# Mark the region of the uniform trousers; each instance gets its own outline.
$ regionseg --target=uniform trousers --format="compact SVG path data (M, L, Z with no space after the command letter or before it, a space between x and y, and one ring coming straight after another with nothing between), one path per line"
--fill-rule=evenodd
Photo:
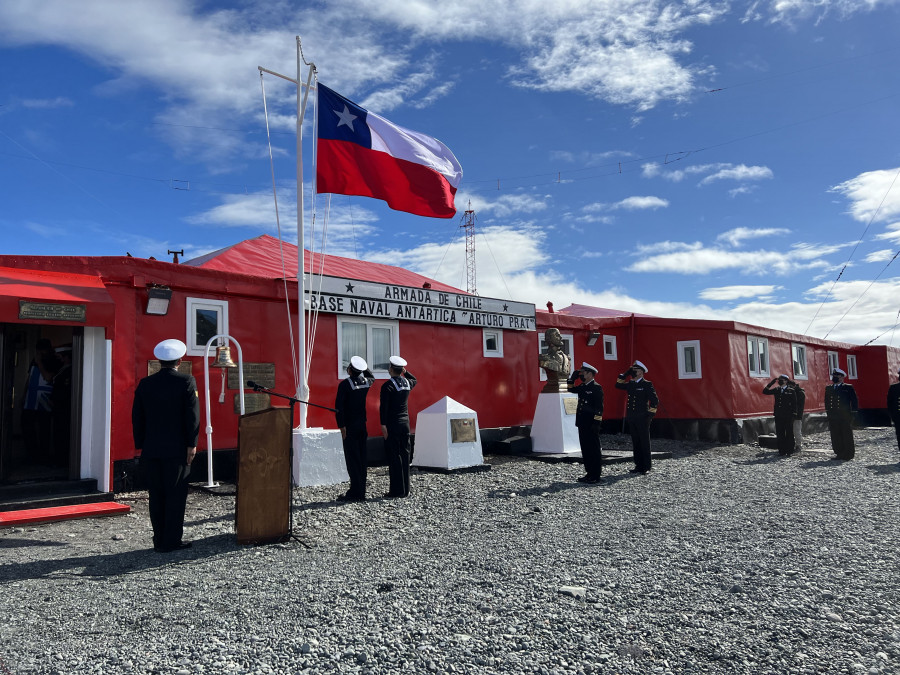
M346 466L350 481L350 487L347 494L350 498L360 499L365 498L367 474L367 429L365 425L346 426L346 437L342 440Z
M652 419L651 415L645 415L638 417L627 417L628 426L632 440L635 465L637 471L651 471L651 447L649 430Z
M828 421L832 447L838 458L846 460L853 459L855 455L855 446L853 434L852 414L844 413L828 414Z
M894 426L898 445L898 449L900 449L900 416L896 416L892 418Z
M794 427L793 428L794 416L775 416L775 424L777 447L779 455L789 455L795 450Z
M183 458L157 458L141 459L140 464L143 470L149 493L149 513L154 534L153 538L154 548L161 549L177 548L182 542L184 520L188 490L190 467Z
M601 423L596 421L586 425L577 427L578 429L579 441L586 475L590 478L599 478L602 473L602 451L600 439L600 433Z
M389 466L389 478L390 482L389 495L397 497L405 497L409 495L410 487L409 477L410 463L410 430L408 425L393 425L387 427L388 434L385 443L385 448Z

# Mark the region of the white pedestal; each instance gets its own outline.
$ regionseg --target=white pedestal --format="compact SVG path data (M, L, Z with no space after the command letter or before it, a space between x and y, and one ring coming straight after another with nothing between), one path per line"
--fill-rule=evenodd
M294 453L292 470L294 485L302 487L332 485L349 481L344 455L340 431L316 428L303 430L293 429L293 443Z
M416 419L415 451L412 466L446 469L456 469L482 465L484 461L481 449L481 441L476 412L448 397L445 397L438 402L419 412Z
M572 414L567 414L564 401L568 399L577 399L577 395L569 393L540 393L536 407L531 431L532 449L534 453L556 454L573 453L580 452L580 447L577 430L575 424L574 405Z

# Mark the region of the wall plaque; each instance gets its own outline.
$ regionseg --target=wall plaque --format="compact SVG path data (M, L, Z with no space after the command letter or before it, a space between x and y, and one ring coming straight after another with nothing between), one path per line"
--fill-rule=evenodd
M84 323L86 319L86 305L82 304L77 305L35 302L19 300L19 319L36 319L56 321L68 321Z
M451 439L451 443L471 443L476 441L476 429L475 418L459 418L455 419L450 419Z
M563 401L565 413L567 415L571 415L575 414L577 410L578 398L576 397L565 397Z
M246 381L251 380L264 387L274 389L275 385L275 363L253 363L243 362L243 369L244 383L239 383L238 379L239 375L239 368L228 368L227 381L227 385L229 389L238 389L241 384L246 389Z
M245 393L244 397L245 409L245 414L256 412L271 407L269 394L260 393ZM234 394L234 413L240 416L240 394Z
M184 374L191 375L192 373L192 365L194 363L190 360L182 360L178 366L177 371ZM158 372L161 369L159 360L148 360L147 376L152 375ZM201 384L198 383L198 391Z

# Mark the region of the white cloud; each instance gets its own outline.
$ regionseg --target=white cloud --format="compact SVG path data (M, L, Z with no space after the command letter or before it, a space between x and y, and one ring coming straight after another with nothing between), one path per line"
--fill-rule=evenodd
M891 169L866 172L833 187L830 191L840 193L850 200L850 213L854 219L863 222L885 222L900 217L900 167Z
M897 244L900 244L900 221L886 226L886 231L875 236L875 239L892 241Z
M699 293L699 297L705 300L713 300L724 301L733 300L741 298L752 298L770 296L777 290L783 289L783 286L771 285L731 285L704 289Z
M668 200L653 196L631 196L613 204L610 208L614 209L635 210L655 209L662 208L669 206Z
M536 196L524 193L501 193L494 197L489 197L490 193L472 194L463 191L456 195L456 204L461 205L471 203L472 209L476 211L477 217L485 217L489 215L495 218L507 218L514 214L521 213L527 214L546 210L549 206L549 196Z
M781 235L790 233L790 229L780 228L753 228L739 227L722 233L717 236L716 240L727 244L734 247L741 246L745 240L751 239L768 237Z
M875 251L868 254L865 258L865 262L882 262L890 260L894 255L894 251L887 249Z
M66 97L58 97L51 99L22 99L22 107L36 109L49 109L74 106L74 102L70 99Z
M743 17L743 21L755 21L766 20L772 23L784 23L791 24L797 20L807 18L813 18L818 21L831 14L835 14L842 18L858 12L872 11L881 7L896 5L896 0L756 0L750 4Z
M743 164L722 169L704 178L700 181L699 185L706 185L719 180L727 180L744 181L768 179L773 178L773 172L768 167L756 166L747 166Z

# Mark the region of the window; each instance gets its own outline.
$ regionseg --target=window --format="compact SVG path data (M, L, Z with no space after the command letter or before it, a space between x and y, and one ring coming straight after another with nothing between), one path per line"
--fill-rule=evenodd
M488 357L499 358L503 357L503 331L494 329L483 329L483 353L484 357Z
M750 376L761 377L769 377L769 365L768 342L766 338L762 338L747 336L749 370Z
M691 341L681 341L677 342L679 379L698 379L702 378L700 360L700 344L699 340L693 340Z
M858 376L856 355L847 355L847 379L857 379Z
M574 361L573 336L570 334L560 334L563 341L563 351L570 357L570 367L574 369L575 365ZM547 348L543 333L539 333L539 353L544 353ZM540 368L540 381L546 381L547 377L543 368ZM565 375L567 378L570 373Z
M793 379L798 380L807 380L808 378L807 362L806 349L805 345L797 344L792 344Z
M604 360L617 360L616 336L608 336L604 335L603 338Z
M186 343L188 355L203 356L206 352L206 345L210 338L217 334L228 335L228 301L214 300L199 298L187 298L187 315L186 319L187 335Z
M828 359L828 364L829 368L828 375L830 376L833 371L839 367L839 358L837 352L830 351L827 353Z
M339 379L346 377L346 370L352 356L359 355L366 360L372 373L379 379L388 379L389 356L399 353L399 330L397 322L385 321L366 321L338 319L338 337L339 351L338 374Z

